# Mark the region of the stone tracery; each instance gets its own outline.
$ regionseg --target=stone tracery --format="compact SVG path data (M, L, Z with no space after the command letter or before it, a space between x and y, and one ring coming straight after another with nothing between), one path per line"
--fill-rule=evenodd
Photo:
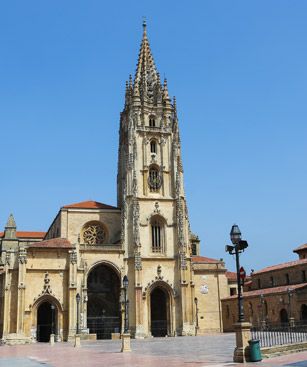
M104 227L101 223L97 222L91 222L87 224L86 225L83 230L83 240L85 244L94 245L102 244L105 242L106 236L106 232Z

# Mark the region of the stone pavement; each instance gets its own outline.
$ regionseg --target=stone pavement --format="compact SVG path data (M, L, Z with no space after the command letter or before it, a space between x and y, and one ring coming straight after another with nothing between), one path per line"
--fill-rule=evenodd
M57 343L52 347L46 343L40 343L18 346L0 346L0 367L36 367L44 365L46 367L80 367L84 366L93 367L99 366L116 367L184 367L211 367L241 366L232 362L232 357L235 339L234 334L213 334L204 336L192 337L158 338L131 341L132 353L120 353L121 342L108 340L87 342L82 342L81 348L75 348L69 343ZM269 367L281 366L288 367L307 367L307 352L303 352L274 358L257 363L252 363L247 365Z

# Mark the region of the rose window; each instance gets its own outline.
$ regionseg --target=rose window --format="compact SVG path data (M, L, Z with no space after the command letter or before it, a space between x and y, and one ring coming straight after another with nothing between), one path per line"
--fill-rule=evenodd
M94 245L101 244L105 241L106 235L106 233L104 227L99 223L90 223L85 226L85 227L83 231L83 239L85 244Z

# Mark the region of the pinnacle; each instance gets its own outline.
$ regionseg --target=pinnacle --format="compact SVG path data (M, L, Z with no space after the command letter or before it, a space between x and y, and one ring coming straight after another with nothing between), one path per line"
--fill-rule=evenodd
M16 224L13 214L10 214L6 225L6 228L16 228Z

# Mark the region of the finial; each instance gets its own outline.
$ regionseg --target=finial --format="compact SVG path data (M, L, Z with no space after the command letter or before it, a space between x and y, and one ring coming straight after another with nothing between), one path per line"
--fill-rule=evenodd
M147 17L143 16L143 24L142 22L144 32L146 32L146 18Z

